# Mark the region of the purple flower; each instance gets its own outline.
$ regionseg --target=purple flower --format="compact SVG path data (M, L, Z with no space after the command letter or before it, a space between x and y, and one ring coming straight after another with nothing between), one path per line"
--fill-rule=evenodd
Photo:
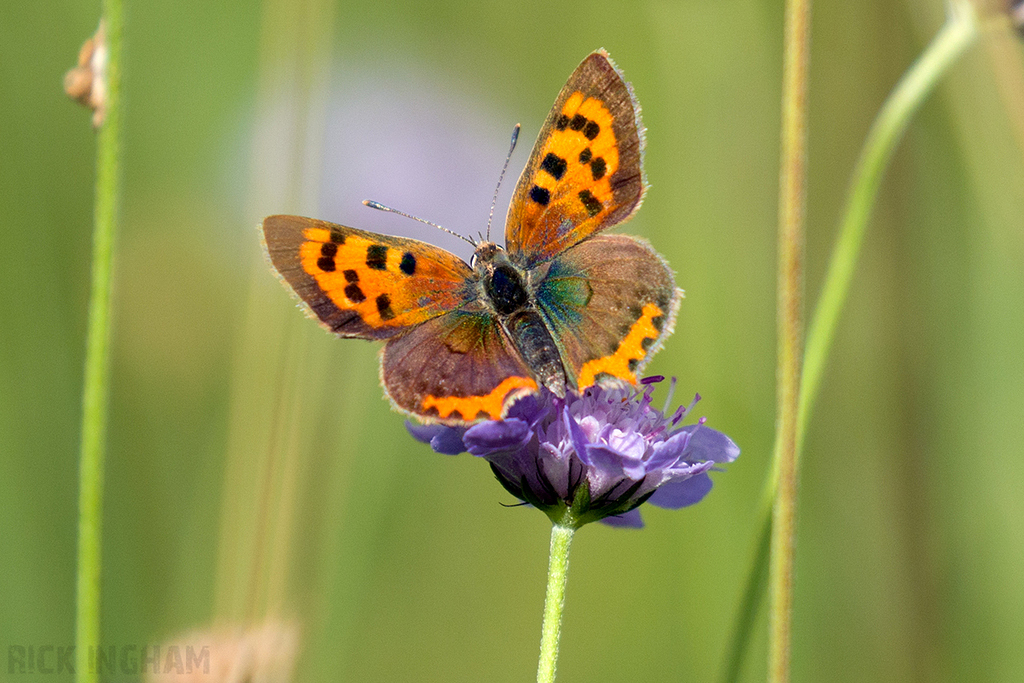
M699 502L713 486L707 473L717 464L734 461L740 450L726 435L705 426L703 418L696 424L676 427L699 399L699 394L688 408L680 407L670 416L651 406L654 386L663 377L651 377L641 381L642 389L590 387L579 396L570 391L564 400L545 391L516 401L503 420L483 422L466 428L407 425L414 438L430 443L435 451L452 455L466 450L489 461L498 480L513 496L545 511L554 522L577 526L600 519L611 526L642 527L638 506L648 501L659 507L675 509Z

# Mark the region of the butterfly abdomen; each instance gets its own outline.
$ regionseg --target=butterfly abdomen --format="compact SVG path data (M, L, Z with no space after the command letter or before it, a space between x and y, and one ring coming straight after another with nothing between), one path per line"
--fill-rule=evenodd
M544 386L560 398L565 396L566 384L565 372L560 354L550 332L536 309L529 308L520 311L506 320L505 326L517 349L528 366Z

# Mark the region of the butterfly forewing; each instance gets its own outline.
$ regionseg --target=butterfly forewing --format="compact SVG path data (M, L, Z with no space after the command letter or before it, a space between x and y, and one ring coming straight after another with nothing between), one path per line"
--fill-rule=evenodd
M382 235L309 218L279 215L266 218L262 226L267 252L277 271L326 327L340 336L373 339L389 338L409 328L462 306L473 297L466 283L472 272L468 265L450 252L417 240Z
M643 132L638 106L628 85L604 51L597 51L586 58L569 78L542 128L528 162L518 182L506 221L506 247L525 267L546 260L593 234L627 219L639 207L645 187L642 171Z

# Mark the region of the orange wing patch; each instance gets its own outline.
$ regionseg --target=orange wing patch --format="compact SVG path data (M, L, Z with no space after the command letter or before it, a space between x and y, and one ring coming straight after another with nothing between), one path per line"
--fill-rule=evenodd
M523 214L523 222L535 224L556 239L563 237L568 228L592 219L599 221L611 206L613 196L609 178L619 169L619 156L612 124L613 116L600 100L577 91L567 99L538 155L539 163Z
M593 385L600 374L606 374L636 384L637 378L630 366L631 362L638 363L646 357L648 346L657 339L660 333L653 323L654 319L663 315L662 309L653 303L648 303L643 307L641 316L632 326L613 354L588 361L580 369L578 384L580 389Z
M639 108L631 89L604 51L597 51L586 58L570 77L543 126L516 189L506 220L506 248L518 262L528 267L549 259L595 233L626 220L639 206L645 188L642 169L643 132Z
M504 407L520 396L536 391L538 387L535 381L527 377L510 376L505 379L488 394L481 396L457 397L440 397L428 395L423 400L422 407L425 414L430 415L433 409L441 419L460 419L467 422L482 418L496 420L503 416ZM452 413L459 413L458 418L452 418Z
M299 247L299 260L303 269L339 309L355 311L363 322L373 328L399 328L417 324L457 307L469 268L454 256L444 261L421 248L413 241L320 227L308 227L303 232L304 241Z

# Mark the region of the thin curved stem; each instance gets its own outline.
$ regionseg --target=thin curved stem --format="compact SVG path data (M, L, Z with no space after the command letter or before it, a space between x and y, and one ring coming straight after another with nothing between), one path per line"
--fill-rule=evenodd
M939 80L974 41L978 34L977 18L971 3L962 1L951 5L948 19L919 58L903 76L883 105L869 131L853 174L846 207L818 304L808 330L797 431L797 444L799 453L841 312L847 296L870 216L886 168L912 117Z
M736 683L739 679L746 653L749 647L755 621L764 596L767 582L767 571L771 531L771 505L765 514L760 515L761 525L751 573L748 577L740 606L737 612L731 639L726 655L720 679L723 683Z

